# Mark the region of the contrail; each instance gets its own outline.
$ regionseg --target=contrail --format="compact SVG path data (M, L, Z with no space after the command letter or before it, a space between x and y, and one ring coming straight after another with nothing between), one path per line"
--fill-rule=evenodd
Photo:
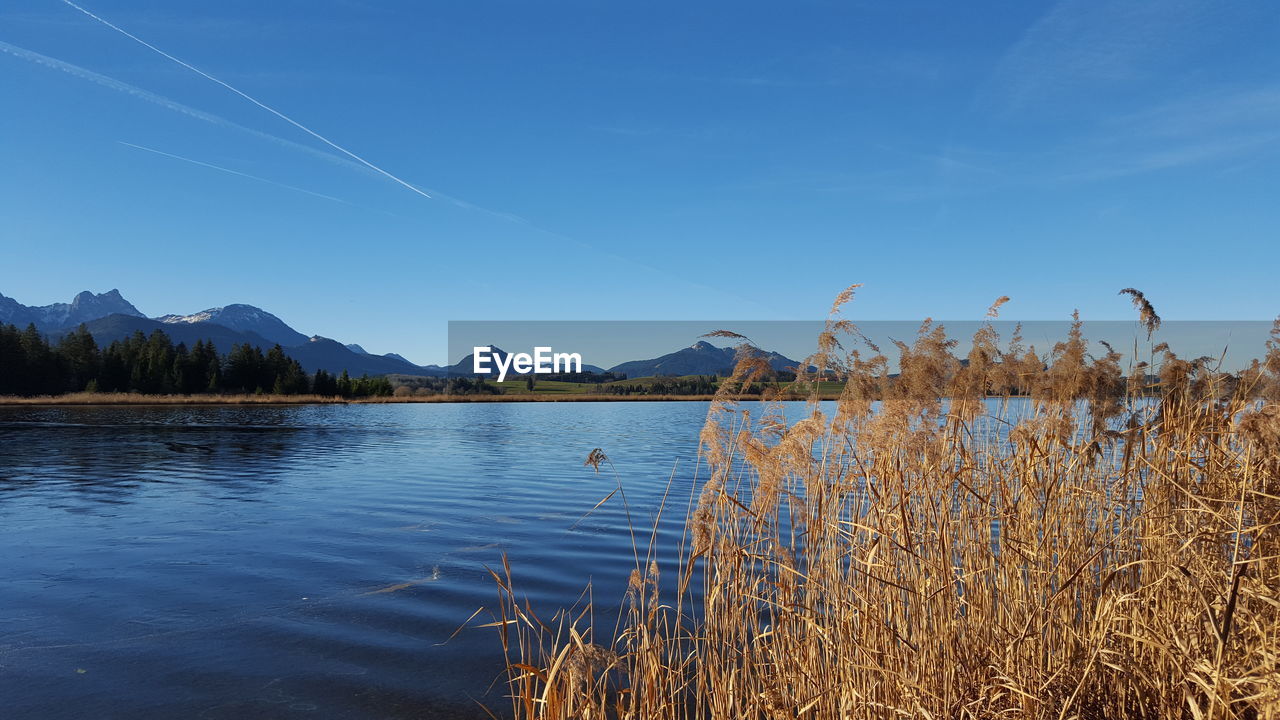
M372 170L426 198L432 198L429 194L328 139L293 119L223 81L171 55L76 4L70 0L62 0L62 2L98 22L172 61L223 87L259 107L267 111Z
M239 91L154 47L69 1L61 0L66 4L149 48L246 98L343 153L344 157L241 125L216 115L193 108L157 94L73 64L0 41L0 50L19 58L84 79L202 121L237 130L342 166L383 175L425 197L443 199L463 209L479 212L521 225L553 238L558 239L676 280L683 284L734 298L744 306L761 306L758 302L740 295L677 276L668 271L635 259L615 254L589 243L541 227L527 219L511 213L483 207L434 190L428 193L386 172ZM268 183L275 182L253 177ZM173 156L184 161L190 160Z
M116 141L120 144L129 147L181 161L279 187L355 207L352 203L339 198L297 187L223 167L139 145L123 141Z
M285 147L303 152L323 160L349 168L355 168L368 173L367 168L344 157L238 124L219 116L188 106L152 92L79 66L4 42L0 40L0 51L21 59L83 79L186 116L219 126L237 130Z

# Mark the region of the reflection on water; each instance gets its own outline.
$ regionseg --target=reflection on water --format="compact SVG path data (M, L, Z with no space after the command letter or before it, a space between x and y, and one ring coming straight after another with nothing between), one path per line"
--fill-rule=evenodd
M0 407L0 689L0 718L232 718L485 717L478 702L504 713L502 660L493 630L455 630L478 609L493 602L497 593L486 570L508 552L519 586L542 613L573 604L590 580L599 614L622 600L633 557L623 507L614 500L582 518L616 486L609 470L597 474L582 463L591 448L604 447L625 484L634 522L648 529L670 478L672 508L663 515L657 538L669 550L679 541L684 509L694 489L696 442L707 404L626 402L242 407ZM798 402L786 408L793 421L805 411Z
M482 717L477 700L503 711L499 649L490 631L467 630L445 643L461 623L497 595L485 569L507 552L529 598L549 609L573 602L590 579L599 598L621 598L632 557L622 509L612 502L573 525L613 488L613 480L581 464L591 447L605 447L624 479L637 523L646 525L675 467L674 497L687 498L693 483L697 431L705 416L705 403L490 404L280 407L148 407L0 408L0 703L5 718L112 717ZM663 539L679 536L679 512L664 516Z

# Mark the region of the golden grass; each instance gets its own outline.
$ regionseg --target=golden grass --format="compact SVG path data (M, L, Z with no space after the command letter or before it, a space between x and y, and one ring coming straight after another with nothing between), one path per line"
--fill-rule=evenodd
M829 416L812 403L798 423L767 406L756 416L732 396L732 382L713 403L701 439L700 490L691 503L679 557L659 557L652 541L637 551L626 601L616 624L594 625L591 605L560 612L546 622L521 599L509 565L494 574L501 598L493 619L508 657L507 682L516 718L1207 718L1278 718L1280 708L1280 321L1263 361L1232 377L1155 347L1158 364L1122 369L1114 352L1092 360L1079 330L1044 357L1022 347L1017 337L1002 347L990 324L977 334L967 367L959 364L941 327L926 322L914 343L900 345L902 376L890 381L878 347L867 357L842 349L858 331L834 313L810 363L846 376L845 392ZM1031 393L1029 400L991 402L987 397L1017 388ZM744 383L763 369L746 359L734 376ZM1142 381L1156 369L1162 381L1154 397ZM1138 308L1149 328L1157 316L1143 297Z

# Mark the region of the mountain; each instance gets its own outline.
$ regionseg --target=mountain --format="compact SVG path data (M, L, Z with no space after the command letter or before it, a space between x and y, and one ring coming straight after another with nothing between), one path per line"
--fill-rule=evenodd
M77 327L81 323L116 314L137 317L144 317L140 311L121 296L116 288L105 293L97 294L86 291L77 294L70 303L59 303L43 306L25 306L10 298L0 295L0 323L11 324L21 327L34 323L38 328L46 332Z
M157 329L164 332L176 343L186 343L189 347L199 340L213 342L220 353L226 353L235 345L248 343L266 350L278 343L252 332L240 331L209 322L175 323L117 314L87 322L86 327L100 346L132 336L136 331L148 336ZM321 369L337 374L345 370L352 375L381 375L391 373L426 376L443 376L444 371L433 366L422 367L406 361L353 352L337 341L314 336L297 345L282 345L283 352L297 360L309 373ZM49 333L56 338L60 333Z
M172 325L209 323L239 331L253 333L275 344L286 346L296 346L307 342L309 337L290 327L273 314L254 306L242 304L233 304L223 307L213 308L190 315L166 315L155 319L161 322Z
M341 372L344 368L352 375L381 375L390 373L423 376L445 376L445 370L436 366L418 366L398 356L393 357L357 353L335 340L314 336L302 344L282 347L287 355L295 359L310 373L320 368L330 372Z
M363 355L371 357L375 357L360 345L353 343L347 343L344 347L359 355ZM413 363L398 353L386 353L380 356L397 362L413 365ZM430 365L432 366L423 366L428 369L434 369L440 366Z
M114 314L84 323L100 347L105 347L114 341L123 340L140 331L145 337L157 330L165 332L175 344L184 342L189 347L199 340L213 343L221 353L227 353L235 345L247 343L260 347L265 351L275 344L253 333L239 332L219 325L206 323L170 325L151 318ZM64 331L48 333L55 341Z
M176 343L192 345L198 340L210 341L224 354L233 346L246 343L266 350L278 344L310 372L320 369L335 373L345 370L354 376L395 373L413 375L444 376L444 370L436 366L419 366L394 353L383 356L370 355L359 345L346 346L326 338L308 336L296 331L270 312L247 304L231 304L188 315L171 314L152 319L145 316L114 289L106 293L80 292L71 302L42 306L27 306L0 294L0 322L24 327L33 323L54 341L83 323L101 347L139 332L147 335L161 329Z
M224 354L234 345L249 343L265 350L278 343L310 373L320 369L335 373L345 370L354 376L394 374L425 376L475 376L471 354L452 366L419 366L397 354L373 355L357 344L346 344L319 336L308 337L266 310L245 304L231 304L188 315L171 314L148 319L114 289L105 293L80 292L71 302L29 307L0 294L0 322L24 327L32 323L54 340L84 322L100 346L129 337L138 332L148 335L161 329L175 341L192 345L198 340L210 341ZM736 363L735 350L700 341L690 347L653 359L624 362L609 371L631 377L728 374ZM764 353L770 365L777 370L793 368L799 363L777 353ZM603 368L583 364L582 372L603 373ZM505 358L509 353L490 345L496 356ZM488 376L497 376L496 368Z
M656 376L708 375L728 375L736 365L736 350L732 348L719 348L705 341L698 341L692 346L652 359L625 362L610 368L610 372L622 374L629 378ZM774 352L761 352L774 370L794 369L801 363Z

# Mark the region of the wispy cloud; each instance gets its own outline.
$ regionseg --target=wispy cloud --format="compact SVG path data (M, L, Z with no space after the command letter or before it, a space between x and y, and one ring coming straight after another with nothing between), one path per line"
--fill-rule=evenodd
M1171 0L1156 3L1137 0L1098 2L1091 0L1062 0L1031 25L1003 56L977 95L978 106L987 111L1018 112L1043 103L1053 104L1074 93L1118 86L1158 74L1164 64L1190 45L1211 36L1215 25L1208 20L1215 8L1208 0Z
M1078 180L1125 176L1201 164L1234 160L1280 143L1280 84L1213 90L1192 95L1130 113L1107 118L1095 125L1089 133L1063 152L1064 159L1073 158L1076 165L1087 161L1089 167L1066 172L1063 179Z
M1095 181L1229 162L1280 143L1280 84L1193 71L1208 48L1226 41L1250 23L1254 9L1238 4L1215 3L1210 0L1171 0L1154 4L1143 0L1059 0L1020 35L976 89L968 114L942 154L948 155L954 146L993 151L998 172L984 182L943 185L949 195L996 191L1027 184L1044 186ZM1006 145L1004 137L1019 138L1016 144Z
M1280 123L1280 84L1222 88L1182 97L1105 119L1099 127L1104 130L1111 128L1158 137L1180 138L1230 130L1276 128Z

